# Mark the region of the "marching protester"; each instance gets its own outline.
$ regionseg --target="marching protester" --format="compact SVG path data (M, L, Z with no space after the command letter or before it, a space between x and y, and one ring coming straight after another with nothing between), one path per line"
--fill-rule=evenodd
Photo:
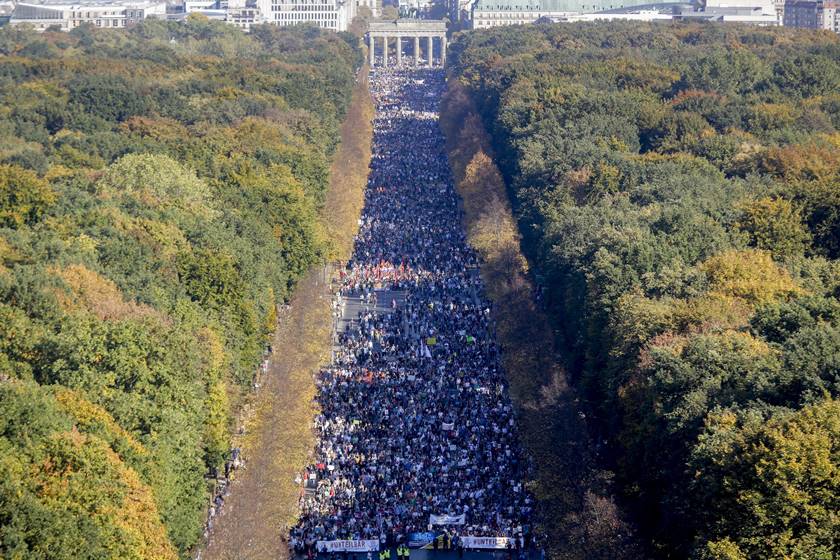
M514 417L493 334L489 302L484 298L476 254L468 245L436 115L445 80L442 70L374 69L370 85L376 106L373 155L364 208L351 260L341 275L341 296L360 298L364 305L350 327L338 334L339 345L332 363L317 375L319 414L315 420L317 440L314 462L302 473L301 520L290 532L290 545L299 553L313 550L317 542L346 539L379 541L384 548L399 544L397 558L408 558L407 535L445 528L440 547L462 549L458 536L509 537L517 544L530 537L533 499L523 486L527 468L518 445Z

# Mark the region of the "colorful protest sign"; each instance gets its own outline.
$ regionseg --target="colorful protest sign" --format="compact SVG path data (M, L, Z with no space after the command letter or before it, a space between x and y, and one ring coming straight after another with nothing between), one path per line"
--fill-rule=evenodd
M408 533L407 543L410 548L421 548L431 543L435 539L436 535L434 532L419 532L415 533Z

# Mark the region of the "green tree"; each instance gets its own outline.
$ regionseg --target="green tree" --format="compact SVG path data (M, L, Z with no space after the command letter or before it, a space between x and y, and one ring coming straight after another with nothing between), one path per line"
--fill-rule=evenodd
M17 557L170 558L176 550L185 556L199 541L208 501L205 474L228 453L230 420L251 383L275 319L274 310L309 266L325 255L318 214L329 180L330 163L362 55L358 39L309 27L258 26L251 35L219 22L191 17L186 22L146 21L122 32L82 26L68 34L40 33L10 27L0 28L3 80L0 140L0 385L30 383L36 394L52 394L38 402L46 419L55 415L63 424L45 434L24 428L30 413L0 394L0 417L24 424L20 437L0 439L4 463L0 467L0 556L12 549ZM64 470L41 476L53 462Z
M799 56L785 58L777 62L774 69L774 81L783 92L790 95L805 98L834 93L840 85L840 69L836 61L824 55L806 53Z
M106 195L124 201L122 205L130 211L146 210L153 208L162 211L175 208L194 216L211 219L216 215L210 191L206 184L177 162L168 156L147 154L131 154L123 157L108 168L96 186Z
M758 412L721 410L711 415L691 457L690 468L694 475L692 486L696 500L694 512L709 521L698 540L696 556L700 558L796 558L833 559L838 545L840 480L840 403L834 400L824 400L798 411L781 410L772 412L768 418Z
M38 177L35 173L14 165L0 165L0 225L15 228L32 224L39 220L50 206L56 201L56 195L46 182Z
M487 132L522 232L522 247L544 289L544 300L564 349L564 362L583 399L593 407L593 429L607 439L620 488L630 498L656 558L820 558L828 550L823 537L810 556L804 528L771 537L794 545L762 550L746 533L763 531L765 520L780 506L768 485L754 485L733 461L720 469L728 495L770 504L767 510L716 506L714 497L697 501L703 490L686 467L708 418L724 409L768 419L770 406L789 408L792 415L837 392L837 316L840 251L837 120L832 116L840 72L838 38L787 30L688 25L671 28L647 24L612 22L608 24L501 27L458 35L450 46L450 80L457 95L470 97ZM805 502L812 487L819 499L821 485L801 489ZM463 127L462 112L444 117ZM828 441L836 449L837 435L829 430ZM773 532L785 525L774 520Z
M723 94L745 94L754 88L756 84L769 77L770 73L765 63L757 56L747 49L739 48L725 50L716 48L692 61L687 66L682 78L683 87L716 92Z
M68 85L70 94L69 98L71 106L76 105L83 111L111 122L120 122L131 116L144 114L147 109L146 97L134 87L130 83L126 78L114 75L102 74L104 75L82 75L77 77Z
M779 258L803 254L808 245L810 238L809 232L803 223L801 213L791 202L779 198L775 199L767 197L761 199L750 201L742 206L742 215L739 221L739 227L748 234L752 246L769 251L774 257Z
M158 558L175 560L176 554L166 535L149 488L141 482L136 472L122 462L118 454L100 437L80 431L73 417L65 412L45 390L28 384L4 383L0 388L0 442L2 473L0 477L0 548L4 555L37 559L108 558Z

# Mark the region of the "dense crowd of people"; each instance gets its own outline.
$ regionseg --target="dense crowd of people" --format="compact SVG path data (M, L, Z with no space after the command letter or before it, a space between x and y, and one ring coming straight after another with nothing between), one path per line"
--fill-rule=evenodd
M452 516L444 527L449 535L516 537L516 543L531 542L530 520L534 500L522 485L527 471L517 440L513 411L500 367L488 302L484 299L474 251L467 244L438 121L438 105L445 81L442 69L374 69L370 80L376 108L373 157L361 222L352 257L341 277L341 296L359 298L365 304L352 324L338 335L339 344L332 364L318 373L318 398L321 411L316 419L317 441L314 462L301 474L301 520L290 532L290 545L297 551L311 550L319 540L376 539L389 546L406 541L408 534L429 531L430 515Z

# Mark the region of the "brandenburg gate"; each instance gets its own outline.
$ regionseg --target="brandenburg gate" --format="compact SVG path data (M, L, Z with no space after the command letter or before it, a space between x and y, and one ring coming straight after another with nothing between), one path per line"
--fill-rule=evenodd
M382 66L389 66L389 42L391 38L396 39L396 66L403 66L404 43L402 39L407 39L414 59L414 66L420 66L422 56L421 41L426 43L426 51L425 63L428 67L432 67L435 60L439 60L441 66L445 65L447 39L446 38L446 23L441 20L426 20L401 18L393 21L378 22L374 21L370 22L368 34L370 65L375 66L375 56L377 40L382 38ZM439 53L438 58L434 57L436 49ZM435 49L435 39L439 48Z

